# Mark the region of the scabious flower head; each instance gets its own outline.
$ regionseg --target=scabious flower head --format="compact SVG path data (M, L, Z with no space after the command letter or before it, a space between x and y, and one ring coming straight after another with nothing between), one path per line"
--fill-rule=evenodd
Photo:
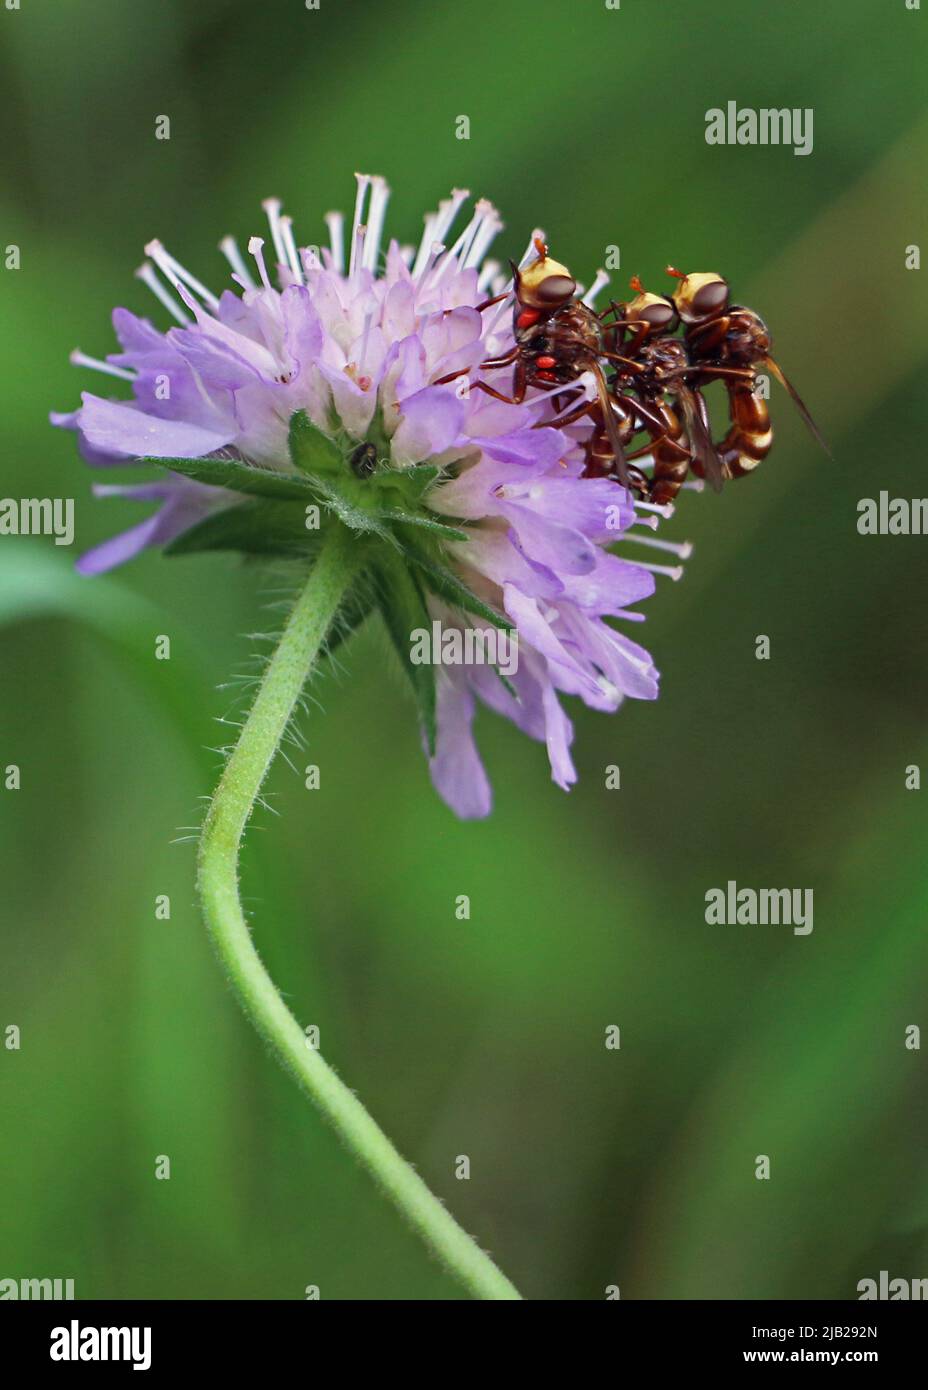
M652 537L662 509L637 502L611 479L582 477L588 421L557 428L557 392L532 392L520 405L503 402L473 387L483 376L506 395L508 373L479 368L513 347L511 304L479 305L507 288L508 279L486 253L502 226L493 205L481 200L456 234L468 193L457 189L427 218L419 248L381 242L389 190L383 179L359 175L353 222L327 214L328 245L300 248L277 200L265 203L271 239L251 238L247 261L231 237L220 242L234 285L217 296L155 240L138 274L176 325L165 330L121 307L112 314L120 349L101 362L76 352L73 361L129 383L133 396L117 400L84 391L80 409L51 419L77 432L82 455L92 466L161 465L160 479L130 486L98 485L94 491L161 503L147 520L82 556L78 568L95 575L156 544L178 553L207 549L310 556L326 526L349 526L367 549L366 579L353 600L356 620L379 605L416 690L433 781L448 804L463 818L488 814L492 793L471 732L476 704L482 702L546 745L553 778L565 790L577 779L570 753L572 728L558 695L573 695L597 710L614 711L625 697L656 699L659 679L649 654L610 621L641 621L631 607L653 593L656 572L678 577L680 567L648 564L628 553L629 540L683 554L687 548ZM477 661L419 666L409 663L411 631L434 624L487 639L506 627L519 641L513 670ZM584 298L588 304L607 281L601 272ZM532 260L534 229L521 264Z

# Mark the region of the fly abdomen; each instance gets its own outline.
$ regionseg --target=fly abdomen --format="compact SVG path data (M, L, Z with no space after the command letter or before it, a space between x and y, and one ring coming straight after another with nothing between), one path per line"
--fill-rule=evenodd
M654 465L649 492L649 501L661 505L674 501L690 469L691 461L691 452L685 441L681 421L667 403L660 403L656 408L664 423L664 432L654 437L651 449Z
M742 381L735 382L727 381L731 427L718 449L725 474L731 478L743 476L753 471L769 452L772 444L773 434L766 402L755 395L752 386Z

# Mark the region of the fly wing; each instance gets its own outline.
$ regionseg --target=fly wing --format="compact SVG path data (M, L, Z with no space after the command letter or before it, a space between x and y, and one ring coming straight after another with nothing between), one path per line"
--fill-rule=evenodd
M780 367L771 357L765 358L765 364L771 371L783 387L788 391L805 423L816 440L828 456L832 457L831 450L822 435L808 409L797 391Z
M695 456L702 468L704 475L714 491L721 492L724 476L722 463L714 446L704 418L705 401L695 390L681 382L674 389L683 412L687 436Z
M626 457L615 420L612 401L604 375L599 365L595 363L592 368L597 387L604 420L604 424L613 452L620 481L626 489L631 490L631 486Z

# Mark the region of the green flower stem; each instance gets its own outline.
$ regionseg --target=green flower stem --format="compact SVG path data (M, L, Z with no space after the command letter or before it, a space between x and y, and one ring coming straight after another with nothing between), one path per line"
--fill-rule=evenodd
M307 679L349 585L360 567L363 545L346 530L337 526L324 546L293 609L207 813L199 851L198 888L206 923L235 993L253 1024L331 1126L441 1261L477 1299L519 1299L518 1291L460 1226L391 1143L355 1095L309 1043L260 960L243 915L238 888L238 856L241 839L262 784Z

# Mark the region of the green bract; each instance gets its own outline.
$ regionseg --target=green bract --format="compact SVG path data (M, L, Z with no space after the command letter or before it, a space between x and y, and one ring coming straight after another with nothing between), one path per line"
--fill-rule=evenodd
M376 461L369 472L351 466L360 449L356 441L327 436L300 410L289 421L289 453L294 472L282 473L218 457L148 460L201 483L243 495L243 499L211 514L166 546L166 553L177 555L210 550L231 550L254 556L272 556L314 562L322 545L334 528L345 528L363 548L363 563L343 607L341 625L330 642L330 647L363 622L373 608L378 608L413 688L430 754L435 748L435 666L413 664L410 657L412 631L430 625L426 597L429 591L451 607L508 631L512 627L506 618L474 594L448 563L443 549L447 541L467 542L468 530L449 524L423 503L442 471L429 463L401 469Z

